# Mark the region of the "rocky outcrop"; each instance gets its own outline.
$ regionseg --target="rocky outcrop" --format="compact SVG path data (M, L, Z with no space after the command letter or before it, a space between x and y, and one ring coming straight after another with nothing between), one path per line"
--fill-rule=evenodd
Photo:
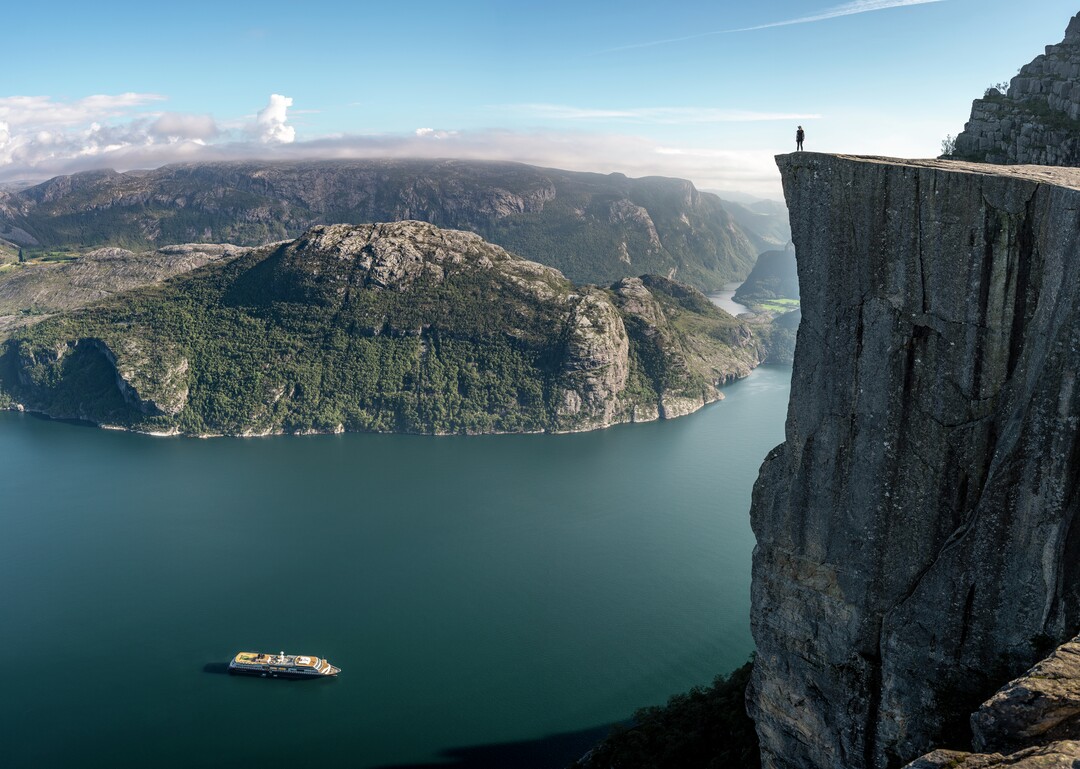
M575 429L590 429L612 425L626 408L624 392L630 371L629 340L620 314L607 294L595 289L586 289L582 295L571 297L572 308L566 323L566 352L558 374L561 385L557 409L557 418L560 425Z
M911 763L906 769L993 769L1008 767L1060 767L1073 769L1080 764L1080 660L1080 641L1073 639L1019 678L1002 688L971 717L976 754L962 751L937 750Z
M1080 742L1064 741L1028 749L1007 755L997 754L973 754L961 751L937 750L909 764L905 769L1076 769L1080 750Z
M972 716L973 743L978 752L1010 752L1061 739L1080 739L1080 639L1074 639L1060 647L1049 657L999 691Z
M104 424L136 418L174 417L187 405L189 361L172 346L156 346L144 344L135 333L123 337L116 350L102 339L89 337L69 340L52 346L16 345L9 354L15 366L14 375L27 403L20 408L43 411L33 395L41 390L41 377L53 379L47 411L53 418L82 420Z
M1035 663L1048 640L1061 642L1080 627L1080 390L1075 379L1080 366L1080 235L1075 212L1080 206L1080 171L801 154L778 157L797 247L802 309L785 442L767 457L755 488L751 516L757 540L753 566L752 625L758 651L748 705L757 723L765 766L786 769L883 769L902 765L935 747L963 749L969 744L968 716L999 684Z
M971 116L963 132L956 137L953 157L984 162L1010 164L1035 164L1055 166L1080 166L1080 13L1070 21L1064 40L1060 44L1047 46L1044 54L1022 67L1004 92L996 88L988 89L984 98L973 101Z

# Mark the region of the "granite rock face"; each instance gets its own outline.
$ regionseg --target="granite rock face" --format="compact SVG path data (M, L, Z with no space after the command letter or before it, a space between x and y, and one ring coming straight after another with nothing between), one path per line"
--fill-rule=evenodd
M972 769L994 769L998 767L1080 767L1080 689L1080 640L1074 638L1019 678L1009 683L983 704L971 718L975 753L947 750L936 750L909 764L906 769L956 769L963 766Z
M1057 166L1080 166L1080 13L1069 24L1064 40L1059 44L1046 47L1045 53L1023 67L1012 80L1006 92L991 88L984 97L973 102L970 120L956 140L953 157L1001 164L1035 164Z
M1062 642L1080 626L1080 527L1074 525L1080 505L1080 388L1080 171L801 154L778 157L798 256L802 308L785 442L767 457L754 491L751 521L758 541L753 564L752 624L758 652L748 703L762 742L764 766L779 769L898 767L936 747L967 747L969 714L1001 684L1034 664L1049 641Z
M1064 739L1080 739L1080 639L1074 639L1060 647L1049 657L1022 676L1001 689L972 716L975 750L982 751L1006 752L1034 746L1042 742Z
M1080 764L1080 743L1073 741L1064 741L1044 746L1027 749L1010 755L994 754L973 754L960 751L937 750L909 764L906 769L1076 769Z

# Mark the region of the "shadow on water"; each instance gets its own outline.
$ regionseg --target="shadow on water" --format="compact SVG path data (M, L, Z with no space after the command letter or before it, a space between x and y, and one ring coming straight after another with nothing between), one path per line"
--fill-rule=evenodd
M46 422L53 422L81 427L96 428L100 428L100 425L96 422L70 417L53 417L41 412L26 410L28 411L19 412L33 419Z
M581 757L591 748L608 735L616 724L611 724L579 731L550 735L534 740L446 749L440 752L440 760L432 763L383 765L375 769L563 769Z
M224 675L228 675L229 671L228 663L220 662L211 662L205 664L202 669L204 673Z

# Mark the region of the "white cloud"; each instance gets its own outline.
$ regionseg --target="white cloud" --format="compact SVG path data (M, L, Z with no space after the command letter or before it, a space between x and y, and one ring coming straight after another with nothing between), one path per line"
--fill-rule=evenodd
M198 140L207 140L217 137L220 132L212 116L169 112L161 114L149 127L149 132L156 137L173 141L185 139Z
M0 97L0 119L11 127L20 128L75 125L112 119L129 115L134 109L166 98L156 94L129 93L113 95L94 95L73 101L59 101L47 96L20 96Z
M17 96L0 98L0 178L42 178L71 171L108 166L127 169L191 159L213 140L246 137L243 141L229 143L234 147L245 147L253 137L261 145L287 144L295 140L295 128L286 124L292 99L275 94L271 96L267 107L233 126L220 127L211 115L152 111L146 108L165 98L155 94L124 93L115 95L95 95L72 101L60 101L47 96Z
M267 106L258 113L256 120L256 134L260 142L268 144L273 144L277 143L286 144L294 142L296 137L295 128L286 124L288 119L287 112L289 107L293 106L293 99L279 94L272 94Z
M779 27L823 21L846 16L881 10L942 2L947 0L854 0L810 15L748 27L713 31L672 38L627 45L607 49L602 52L612 52L649 47L691 40L718 35L755 31Z
M444 139L458 135L458 132L454 131L438 130L431 128L418 128L415 132L415 136L423 138Z
M708 108L653 107L649 108L605 109L584 108L552 104L521 104L499 109L521 112L545 119L575 121L601 120L608 121L616 120L644 124L675 125L741 122L813 120L820 118L819 114L770 112Z
M700 187L739 190L765 197L780 197L779 177L771 151L725 151L716 149L661 146L645 137L564 131L534 132L494 131L446 132L436 141L435 133L370 136L341 136L286 143L264 143L260 141L222 141L206 144L191 140L169 143L155 140L149 133L98 126L76 138L55 133L48 144L36 143L21 147L12 160L4 160L4 145L0 143L0 180L47 178L55 175L106 167L122 171L179 162L250 159L277 160L391 158L448 158L521 162L538 166L604 173L620 172L630 176L670 176L690 179Z
M294 127L288 124L292 99L275 93L261 112L231 121L216 121L213 116L148 110L160 97L150 94L121 94L61 102L45 97L8 97L0 101L0 180L43 180L57 175L102 168L124 171L180 162L252 159L277 160L371 158L449 158L514 161L542 166L608 173L621 172L631 176L659 175L689 178L702 187L736 189L776 198L780 184L770 152L733 152L662 145L648 138L589 131L458 131L426 127L401 135L344 135L299 141ZM659 123L668 121L807 120L813 116L709 110L652 108L615 111L628 123ZM608 117L606 111L551 105L526 105L522 108L550 114L570 122Z

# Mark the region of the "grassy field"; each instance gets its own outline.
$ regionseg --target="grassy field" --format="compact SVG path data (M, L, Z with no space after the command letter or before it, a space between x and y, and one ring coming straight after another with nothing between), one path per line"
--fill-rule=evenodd
M12 263L17 262L18 258L18 246L15 245L5 240L0 239L0 269Z
M762 303L753 305L753 309L757 311L767 311L781 314L799 309L800 305L799 300L791 299L775 299Z

